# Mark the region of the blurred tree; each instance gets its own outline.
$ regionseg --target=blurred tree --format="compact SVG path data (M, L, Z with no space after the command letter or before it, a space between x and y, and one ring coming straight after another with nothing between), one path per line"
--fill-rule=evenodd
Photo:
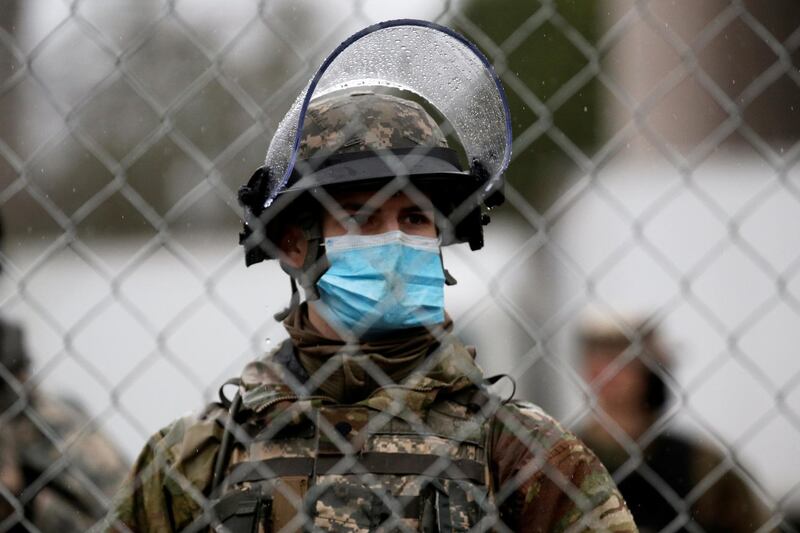
M5 0L0 5L0 29L3 33L1 40L4 44L0 48L0 72L2 72L0 79L0 83L4 82L16 72L16 62L13 56L12 52L6 44L6 41L12 40L15 33L19 15L21 0Z
M0 4L0 99L7 90L5 86L8 81L19 69L19 62L10 46L13 42L19 16L21 0L7 0ZM14 137L16 121L5 113L0 123L0 142L8 147L8 140ZM15 173L6 158L0 155L0 193L15 179ZM7 105L9 110L13 109L15 105Z
M307 77L300 75L292 87L284 87L285 82L310 67L296 51L305 48L298 43L314 42L309 5L284 2L256 3L248 1L232 3L222 14L216 3L162 5L153 2L149 16L138 16L139 28L125 31L131 35L129 46L121 51L127 76L118 71L114 82L105 86L81 111L80 127L105 149L114 162L120 162L128 185L141 200L132 202L118 194L108 199L86 220L85 235L110 235L127 231L151 235L156 230L141 213L150 209L165 220L171 235L186 245L190 240L203 247L202 229L233 228L239 221L234 191L262 161L270 134ZM81 177L92 160L73 160L72 175ZM109 13L97 22L105 29L118 20L119 14ZM138 1L118 0L125 9L140 10Z
M510 185L524 196L529 204L540 214L545 213L572 183L583 175L579 161L592 155L602 142L601 87L595 78L591 56L584 50L596 44L602 23L599 3L588 0L468 0L462 14L469 21L456 25L458 30L477 43L495 65L503 82L509 102L514 136L513 160L505 177ZM533 331L552 318L553 310L563 307L562 296L553 281L562 267L545 246L526 261L523 276L511 282L510 292L527 296L520 300ZM564 413L562 377L552 365L552 357L536 358L525 373L517 376L520 397L532 400L558 415ZM507 216L527 232L534 233L529 225L511 207L506 207L497 214ZM554 348L550 338L542 337L539 345L545 353ZM524 345L524 353L533 348L534 344ZM531 342L527 336L522 336L521 343Z
M170 230L193 233L199 228L238 223L233 192L262 160L272 130L307 77L303 75L316 60L303 55L307 42L320 42L320 17L311 17L311 4L234 2L222 17L215 3L193 5L152 0L110 0L98 3L79 3L74 14L65 8L44 14L46 7L14 0L5 0L0 9L0 67L5 82L17 71L31 68L0 96L0 109L3 113L0 138L23 168L16 168L0 153L0 186L4 189L21 175L55 207L49 210L24 190L7 198L4 208L13 214L9 227L51 242L63 230L51 215L54 210L75 221L78 238L110 237L122 233L140 234L145 240L155 233L152 214L164 217ZM206 178L220 176L225 186L217 188ZM121 176L129 188L127 193L117 191Z
M0 212L4 220L4 232L13 234L21 230L31 234L36 234L44 229L53 230L53 223L41 216L41 208L28 192L20 189L20 179L24 172L22 165L25 161L25 154L30 148L30 137L24 130L25 116L23 112L25 101L25 90L19 74L26 71L25 61L21 51L18 39L26 6L22 0L5 0L0 3L0 118L0 200ZM12 238L7 238L5 247L0 253L8 254L18 241Z
M463 15L498 47L484 50L499 67L510 105L515 142L514 161L507 175L508 181L526 196L529 202L540 212L546 209L575 175L577 153L590 155L600 142L599 90L598 82L584 71L591 61L576 44L586 43L594 45L600 32L599 3L585 0L522 1L518 0L471 0L464 8ZM478 43L486 41L477 35L470 35L469 27L458 28Z

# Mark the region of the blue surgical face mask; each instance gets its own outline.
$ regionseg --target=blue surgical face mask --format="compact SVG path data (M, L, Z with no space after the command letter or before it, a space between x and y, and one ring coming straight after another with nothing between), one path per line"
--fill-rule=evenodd
M419 326L438 324L444 322L444 290L445 278L437 238L410 235L397 231L376 235L348 235L325 238L325 252L330 266L317 283L320 299L313 304L330 324L339 331L346 330L357 336Z

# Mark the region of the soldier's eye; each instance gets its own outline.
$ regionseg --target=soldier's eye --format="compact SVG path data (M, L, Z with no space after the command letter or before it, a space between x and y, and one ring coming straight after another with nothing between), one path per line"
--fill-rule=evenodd
M405 219L406 223L413 225L425 225L431 222L430 218L426 215L422 213L411 213L406 215Z

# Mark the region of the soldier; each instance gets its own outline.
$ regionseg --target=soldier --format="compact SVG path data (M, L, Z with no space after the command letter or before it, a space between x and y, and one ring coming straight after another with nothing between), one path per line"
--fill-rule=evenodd
M475 361L475 353L452 334L453 323L444 310L444 285L455 282L442 265L441 245L465 242L477 250L483 243L481 204L496 205L501 199L502 174L510 154L509 119L502 89L488 62L469 42L445 28L407 19L374 25L351 37L327 59L280 125L268 151L266 162L240 191L246 222L242 237L248 265L275 258L291 278L292 302L280 317L290 337L276 351L247 366L235 383L239 390L231 401L223 394L198 417L179 420L152 437L137 460L108 525L113 530L150 531L314 531L459 531L493 529L519 531L636 531L631 516L607 472L583 443L534 405L496 397ZM442 127L430 114L442 113ZM299 285L307 297L301 304Z
M83 410L71 401L53 398L31 387L29 380L30 360L24 346L22 331L18 326L0 319L0 466L0 531L25 531L60 532L85 531L107 513L109 503L124 477L128 464L121 456L115 446L106 439Z
M630 329L625 332L623 324L606 317L595 317L584 322L580 334L580 340L584 373L588 382L596 384L598 401L602 414L591 419L580 434L611 472L626 472L631 466L635 467L631 472L623 474L619 486L641 531L654 532L668 528L679 531L690 531L692 526L699 525L704 531L751 532L763 527L767 518L764 509L742 478L727 466L715 450L667 430L648 435L665 410L670 396L665 377L670 376L671 360L655 326L640 318L627 319ZM635 463L623 441L641 449L641 463ZM680 524L684 507L688 508L687 524Z

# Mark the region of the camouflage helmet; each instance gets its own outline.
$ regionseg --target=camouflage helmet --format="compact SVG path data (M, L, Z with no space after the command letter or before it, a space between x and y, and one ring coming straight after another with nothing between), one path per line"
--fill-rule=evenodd
M360 91L324 96L312 102L307 111L297 157L302 160L310 160L316 156L335 153L340 154L387 150L413 149L419 147L449 147L446 138L436 122L424 108L418 103L392 95Z
M457 151L449 146L446 136L435 119L419 102L396 95L361 89L340 91L313 99L307 108L297 150L297 159L290 177L273 202L265 206L265 199L270 195L270 167L260 167L238 194L245 211L244 231L240 236L240 242L245 248L247 266L276 256L277 229L286 221L297 222L300 218L309 216L309 204L313 204L314 191L321 187L330 190L351 187L376 189L399 176L405 176L416 186L423 187L440 213L448 217L466 202L468 206L452 223L453 228L449 235L443 235L443 244L468 241L474 250L483 246L482 224L488 220L477 202L468 203L468 199L478 186L480 169L463 170ZM261 229L262 239L253 237L253 227Z
M482 208L490 209L503 201L504 173L511 159L512 133L510 113L503 86L487 57L470 41L451 29L429 21L409 19L381 21L356 32L338 45L324 60L288 110L274 132L263 164L240 190L239 199L244 209L244 230L239 240L245 247L247 265L278 256L273 241L285 221L299 222L310 245L315 246L313 216L300 200L324 197L322 189L351 186L363 190L378 188L397 177L398 189L412 184L425 186L419 189L433 201L443 245L467 241L473 250L483 247L483 224L489 221ZM447 139L457 139L458 152L447 146L444 136L429 113L433 110L446 126ZM397 91L412 98L363 93L371 89L383 92Z

